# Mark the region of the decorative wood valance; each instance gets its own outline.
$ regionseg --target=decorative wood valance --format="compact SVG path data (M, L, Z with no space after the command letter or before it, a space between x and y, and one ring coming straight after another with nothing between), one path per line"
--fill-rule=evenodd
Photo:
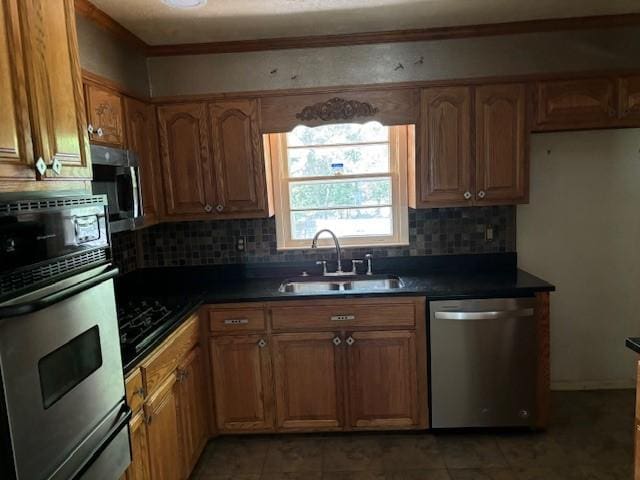
M334 97L324 102L314 103L316 104L304 107L302 111L296 114L296 118L305 121L315 120L319 119L323 121L340 120L350 120L357 117L370 117L376 114L379 110L368 103L355 100L347 100L338 97Z

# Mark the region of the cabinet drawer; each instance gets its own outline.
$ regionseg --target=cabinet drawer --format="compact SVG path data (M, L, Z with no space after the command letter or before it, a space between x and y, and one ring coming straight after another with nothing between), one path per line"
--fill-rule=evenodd
M152 354L149 358L144 361L141 367L143 378L143 385L146 391L146 395L150 396L166 377L177 369L180 360L198 343L199 337L199 328L198 315L196 314L191 317L170 336Z
M216 333L227 333L253 331L261 331L265 329L265 317L263 308L257 308L209 308L208 313L210 331Z
M144 402L145 392L144 393L142 373L140 369L136 368L134 371L130 372L125 381L126 400L134 415L139 410L140 410Z
M315 303L307 302L303 305L271 305L272 329L277 330L341 329L357 327L366 328L370 327L381 328L387 327L394 328L400 326L410 328L415 327L416 315L414 302L393 301L357 303L352 300L334 300L329 302L321 302Z

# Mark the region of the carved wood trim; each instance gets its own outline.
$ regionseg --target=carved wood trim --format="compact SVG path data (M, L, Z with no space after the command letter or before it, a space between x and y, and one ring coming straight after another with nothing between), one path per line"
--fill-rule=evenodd
M296 114L296 118L305 121L320 120L324 121L339 120L350 120L357 117L370 117L379 112L378 108L374 107L369 103L355 100L347 100L338 97L334 97L324 102L320 102L303 108L302 111Z

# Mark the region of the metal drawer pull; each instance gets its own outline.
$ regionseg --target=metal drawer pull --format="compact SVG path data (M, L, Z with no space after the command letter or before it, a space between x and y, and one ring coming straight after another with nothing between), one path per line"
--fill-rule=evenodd
M263 339L260 339L259 343L258 341L258 346L261 348L263 348L267 346L267 342Z
M465 312L450 311L444 312L443 311L435 312L435 319L446 320L482 320L501 319L519 317L530 317L534 315L534 308L527 308L525 309L509 311Z
M333 338L332 342L335 346L339 346L342 342L342 340L337 336Z
M241 319L225 319L224 322L225 325L244 325L249 323L249 319L243 318Z
M352 338L354 337L349 336L346 340L347 345L352 346L355 342L356 341Z
M144 398L146 394L145 389L142 387L138 389L134 392L134 395L137 395L141 397L142 398Z
M355 320L355 315L351 315L347 314L349 315L335 315L331 316L331 320L334 321L348 321Z

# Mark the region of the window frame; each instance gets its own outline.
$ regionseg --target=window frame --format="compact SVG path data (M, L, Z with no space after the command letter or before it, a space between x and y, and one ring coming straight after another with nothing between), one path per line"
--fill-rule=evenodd
M389 174L368 174L337 176L337 178L361 179L390 177L391 181L392 196L391 200L393 235L379 236L361 236L339 237L341 247L384 247L409 245L408 208L409 193L408 182L408 166L415 151L408 143L415 133L414 125L402 125L400 126L389 126ZM277 251L311 249L311 239L299 240L292 238L291 213L289 194L289 182L303 181L307 179L294 177L288 178L287 137L286 133L265 134L265 151L270 160L273 186L273 201L276 223ZM318 248L334 248L333 240L323 235L318 242ZM310 177L315 180L325 179L329 180L334 177Z

